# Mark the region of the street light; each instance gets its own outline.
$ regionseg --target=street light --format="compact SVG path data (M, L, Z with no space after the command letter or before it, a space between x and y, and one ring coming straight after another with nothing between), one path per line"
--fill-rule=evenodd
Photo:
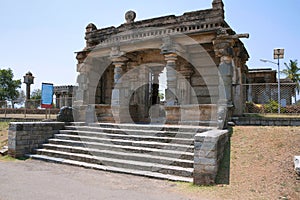
M260 59L260 61L264 62L268 62L273 64L277 64L278 68L278 114L280 114L281 103L280 90L280 64L279 59L283 59L284 57L284 49L274 49L274 59L277 59L277 63L275 62L263 59Z

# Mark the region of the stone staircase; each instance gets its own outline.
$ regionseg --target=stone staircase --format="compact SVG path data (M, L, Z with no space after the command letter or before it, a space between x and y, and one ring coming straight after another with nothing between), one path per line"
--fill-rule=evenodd
M196 133L207 131L207 127L200 127L168 125L161 126L159 125L144 125L101 123L94 123L87 126L83 124L75 124L67 126L52 138L40 149L36 149L35 154L27 155L31 158L73 165L115 172L125 173L169 180L191 182L193 181L194 145L194 137Z

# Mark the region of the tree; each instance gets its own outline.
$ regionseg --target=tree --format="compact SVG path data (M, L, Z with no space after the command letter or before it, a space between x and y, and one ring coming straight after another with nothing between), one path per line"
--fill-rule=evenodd
M42 95L41 89L36 89L32 91L31 95L31 99L40 100L41 100L41 93Z
M12 107L14 107L14 103L13 101L18 98L19 94L18 88L22 87L21 86L21 80L13 80L14 75L13 74L12 70L9 68L7 69L0 69L0 101L11 101L12 105Z
M34 108L38 108L40 106L41 98L42 93L40 89L36 89L34 90L33 90L30 96L30 97L32 101L31 100L31 104Z
M297 98L296 97L297 93L299 94L300 89L299 85L300 81L300 69L297 65L297 60L290 60L290 62L289 64L285 63L284 64L286 67L286 69L282 70L281 73L285 74L292 82L296 83L295 94L295 102L297 102Z
M14 103L21 105L24 104L26 98L25 94L23 90L20 90L19 93L18 98L14 100Z

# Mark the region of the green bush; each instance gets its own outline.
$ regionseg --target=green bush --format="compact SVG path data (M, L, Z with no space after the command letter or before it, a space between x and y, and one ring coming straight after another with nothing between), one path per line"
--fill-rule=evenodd
M271 100L269 103L264 105L265 111L267 113L276 113L278 111L278 107L279 105L277 101Z
M256 104L252 102L246 102L246 113L259 113L263 114L268 113L277 113L278 111L278 102L273 100L272 100L268 103L263 105L261 104ZM300 106L292 105L294 106L287 106L286 108L282 107L281 106L281 110L280 108L281 113L300 113Z
M277 101L273 100L272 99L269 103L264 105L265 114L266 113L277 113L278 111L278 107L279 105ZM285 113L286 109L283 107L281 107L280 110L281 113Z

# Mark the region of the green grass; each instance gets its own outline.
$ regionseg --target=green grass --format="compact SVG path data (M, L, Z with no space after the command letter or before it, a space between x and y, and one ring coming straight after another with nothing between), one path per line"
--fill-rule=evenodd
M0 131L7 130L8 126L9 126L9 122L0 122Z
M17 161L18 159L12 157L7 155L5 156L1 156L0 154L0 161Z
M176 182L175 184L179 187L183 189L188 192L197 192L205 190L206 191L214 191L215 189L215 185L203 186L196 185L192 183L182 182Z

